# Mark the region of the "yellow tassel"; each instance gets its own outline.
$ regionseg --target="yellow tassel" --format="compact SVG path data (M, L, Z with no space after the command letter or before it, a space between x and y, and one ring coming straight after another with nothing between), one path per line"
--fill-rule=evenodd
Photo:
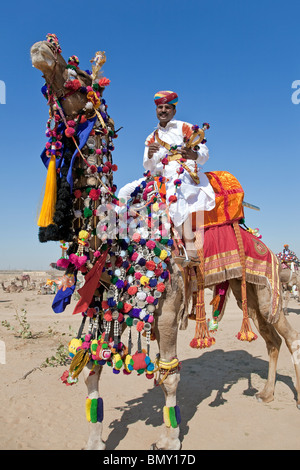
M57 186L56 159L55 155L51 155L48 167L44 197L40 214L37 224L40 227L46 227L53 222L53 220L55 209L57 194Z

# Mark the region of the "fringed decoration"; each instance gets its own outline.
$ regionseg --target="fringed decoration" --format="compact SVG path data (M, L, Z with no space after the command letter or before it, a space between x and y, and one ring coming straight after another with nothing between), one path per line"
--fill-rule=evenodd
M168 427L177 428L181 421L180 408L176 405L175 407L170 407L164 406L163 409L163 418L164 424Z
M233 225L234 230L238 245L238 249L242 268L242 278L241 287L242 305L243 317L241 329L236 336L239 340L244 341L248 341L250 342L257 339L257 335L253 332L251 327L250 322L248 315L247 297L246 286L246 264L244 247L243 242L240 231L240 227L238 222L234 222Z
M87 421L93 423L102 422L103 420L103 402L102 398L98 397L100 398L91 399L87 397L85 406L86 416Z
M196 274L197 276L197 287L196 310L196 327L195 336L190 343L191 348L200 348L200 349L209 347L215 343L215 338L210 336L206 318L205 306L204 297L204 253L201 232L198 230L196 233L196 244L198 255L200 262L197 268Z
M196 313L195 313L197 301L197 292L193 292L192 295L192 305L191 310L188 317L191 320L196 320Z
M44 197L40 213L37 224L40 227L46 227L53 223L53 219L55 211L56 202L57 196L57 182L56 163L56 159L55 155L51 155L48 167Z

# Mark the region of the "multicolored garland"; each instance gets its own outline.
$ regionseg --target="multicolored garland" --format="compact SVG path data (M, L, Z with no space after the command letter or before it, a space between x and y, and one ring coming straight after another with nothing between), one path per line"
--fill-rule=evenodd
M296 254L292 251L290 249L288 244L285 244L283 248L282 252L276 254L277 258L281 261L282 265L287 267L291 265L291 263L294 263L294 266L297 270L300 266L300 261Z
M125 237L124 228L120 227L120 232L116 244L111 245L105 269L111 278L111 284L108 290L104 290L102 300L95 298L95 305L84 312L84 318L89 317L90 321L89 334L75 338L69 343L69 350L75 364L70 368L73 380L78 376L88 358L96 365L102 365L107 364L112 367L114 373L118 374L122 368L124 373L129 374L135 369L139 375L145 372L147 378L154 378L155 364L150 358L150 342L153 337L152 327L156 308L170 278L168 266L173 240L169 237L162 238L169 232L161 223L158 228L159 236L155 239L143 238L145 234L145 226L141 222L138 205L145 206L144 201L149 199L153 204L157 204L155 217L163 217L165 207L160 198L159 192L149 192L149 188L154 186L154 181L146 178L134 192L135 209L129 223L136 221L136 228L131 238ZM128 328L128 348L124 345L121 339L123 322ZM133 345L132 338L135 331L137 342L137 351L133 353L132 349ZM148 225L152 226L150 204L147 205L149 210L147 219ZM146 337L146 347L142 348L142 339ZM128 211L132 206L125 206L121 211ZM113 338L109 335L113 330ZM113 265L110 259L113 255Z

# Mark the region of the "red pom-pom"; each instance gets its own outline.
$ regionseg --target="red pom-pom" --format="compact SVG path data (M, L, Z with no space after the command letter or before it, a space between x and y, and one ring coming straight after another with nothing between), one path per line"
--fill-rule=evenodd
M100 189L91 189L90 193L89 191L89 196L93 201L97 201L99 199L100 193Z
M72 127L67 127L65 130L65 135L70 138L71 137L74 135L75 131Z
M139 321L136 326L137 331L141 332L142 331L144 327L144 323L143 321Z
M171 195L169 198L169 202L171 203L175 203L177 200L177 196L175 195Z
M77 199L81 197L82 194L81 191L78 189L77 188L74 192L75 199L76 197Z
M79 80L75 79L73 80L69 80L65 83L64 87L68 89L73 91L77 91L81 86L81 84Z
M165 284L161 283L158 283L156 287L156 290L160 292L164 292L165 288Z
M132 357L132 358L134 362L133 366L134 370L146 369L147 365L145 362L146 354L142 352L143 353L136 352Z
M110 80L105 77L104 77L100 79L98 83L100 87L105 87L109 85L110 84Z
M129 295L133 295L136 294L137 290L138 290L137 286L130 286L127 292L128 292Z

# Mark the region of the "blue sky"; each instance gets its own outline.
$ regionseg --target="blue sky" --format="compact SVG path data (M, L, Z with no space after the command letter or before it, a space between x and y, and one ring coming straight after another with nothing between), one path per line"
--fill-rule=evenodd
M6 104L0 104L0 137L2 218L0 236L1 250L0 269L45 269L60 256L59 243L39 244L36 215L46 174L39 157L46 141L45 128L49 110L40 91L43 81L40 72L31 66L29 50L34 42L45 39L46 33L55 33L60 41L63 56L78 55L82 69L90 68L90 60L96 51L105 50L107 58L103 73L112 81L105 93L109 113L114 120L117 128L123 126L115 143L114 162L120 167L114 178L118 187L143 175L142 163L145 137L157 126L153 96L157 90L168 89L178 92L177 118L194 124L211 123L211 128L206 135L211 157L204 167L204 171L227 170L237 177L244 188L246 201L260 207L260 212L245 208L246 225L259 228L264 242L275 252L280 251L285 243L300 257L299 179L300 173L300 105L292 103L292 83L300 78L300 58L299 1L255 0L185 0L138 0L85 3L77 0L67 3L55 0L45 4L29 1L25 2L8 2L1 6L0 33L0 79L6 85Z

